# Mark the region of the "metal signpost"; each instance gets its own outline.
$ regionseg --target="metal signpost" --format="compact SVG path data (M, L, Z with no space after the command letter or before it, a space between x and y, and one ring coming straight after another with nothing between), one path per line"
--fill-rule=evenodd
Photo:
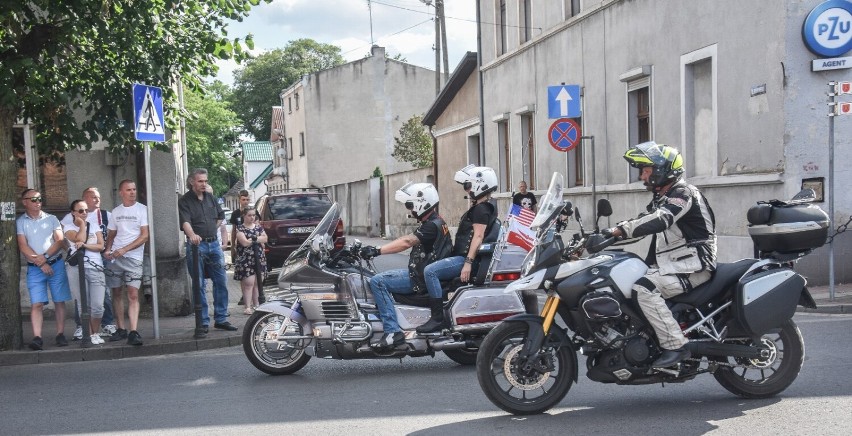
M829 184L828 188L829 198L829 214L832 227L835 222L834 206L834 119L838 116L852 114L852 102L836 102L836 96L841 95L848 95L852 94L852 82L828 82L830 89L828 94L829 98L829 130L828 134L829 150ZM829 280L830 284L829 291L830 301L834 301L835 295L834 252L834 238L832 237L829 243Z
M151 276L154 338L159 340L158 297L155 239L152 200L151 164L150 151L150 142L166 142L165 133L162 88L133 83L132 88L134 121L133 126L136 140L143 141L144 149L147 207L149 231L149 256Z

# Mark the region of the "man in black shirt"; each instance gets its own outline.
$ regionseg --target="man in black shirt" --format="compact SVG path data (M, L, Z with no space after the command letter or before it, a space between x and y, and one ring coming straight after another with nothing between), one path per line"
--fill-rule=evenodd
M526 181L519 181L518 192L513 195L513 204L532 210L534 213L536 210L537 200L534 194L528 191L527 190L527 185Z
M191 189L178 200L180 226L187 237L188 242L186 247L187 263L190 272L197 266L192 265L191 246L197 245L201 264L197 273L199 278L208 277L212 279L213 285L214 309L214 327L220 329L236 332L237 328L227 321L228 311L228 294L224 265L224 254L216 236L221 222L224 218L224 212L212 194L206 191L208 180L208 173L206 169L199 168L192 171L189 178ZM209 312L206 292L201 292L202 320L205 330L209 325Z
M384 334L378 343L372 345L377 348L382 349L395 347L405 342L405 337L398 323L391 293L406 294L426 292L424 269L432 263L449 255L452 248L452 242L447 225L437 212L436 208L439 200L438 193L431 183L408 183L398 190L395 197L396 201L403 203L420 225L413 234L403 236L383 246L378 247L366 246L361 249L362 257L369 259L379 255L397 253L410 248L409 268L386 271L377 275L370 279L370 285L383 326Z

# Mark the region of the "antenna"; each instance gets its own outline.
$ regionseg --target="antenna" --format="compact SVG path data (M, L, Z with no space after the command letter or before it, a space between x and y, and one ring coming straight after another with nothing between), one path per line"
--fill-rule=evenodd
M370 22L370 36L371 46L375 45L375 42L373 36L372 16L371 1L367 0Z

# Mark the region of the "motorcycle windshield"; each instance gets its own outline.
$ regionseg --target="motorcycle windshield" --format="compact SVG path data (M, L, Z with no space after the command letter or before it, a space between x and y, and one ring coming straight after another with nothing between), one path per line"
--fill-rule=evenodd
M340 214L340 206L335 201L329 209L309 237L301 244L299 248L292 252L284 263L279 274L279 282L288 279L303 266L308 264L308 259L312 254L319 257L319 254L313 252L311 248L312 242L318 238L323 238L331 234L332 229L338 221Z
M562 174L555 172L552 176L550 184L546 192L541 198L539 202L539 209L537 214L530 227L532 230L545 229L555 221L564 205L563 196L563 178Z

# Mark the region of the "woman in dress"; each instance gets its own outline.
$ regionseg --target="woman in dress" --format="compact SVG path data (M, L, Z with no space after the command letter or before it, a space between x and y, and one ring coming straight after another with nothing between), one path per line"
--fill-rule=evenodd
M245 314L250 315L259 304L259 288L267 270L267 262L261 246L269 240L263 229L258 223L258 216L254 206L246 206L242 211L243 223L237 226L237 241L234 279L240 281L245 305ZM259 283L255 273L256 267L256 252L260 257L260 270L262 274ZM262 249L256 250L252 244L258 244Z
M104 312L104 300L106 288L102 259L100 254L104 247L104 243L101 229L97 226L87 225L88 206L84 200L76 200L70 205L72 222L63 226L63 230L69 245L69 255L73 255L77 250L84 249L84 257L79 261L84 263L85 283L91 316L90 321L91 343L97 345L105 343L98 333L102 316ZM82 313L80 305L80 285L77 267L68 267L66 271L69 279L69 285L75 298L78 309Z

